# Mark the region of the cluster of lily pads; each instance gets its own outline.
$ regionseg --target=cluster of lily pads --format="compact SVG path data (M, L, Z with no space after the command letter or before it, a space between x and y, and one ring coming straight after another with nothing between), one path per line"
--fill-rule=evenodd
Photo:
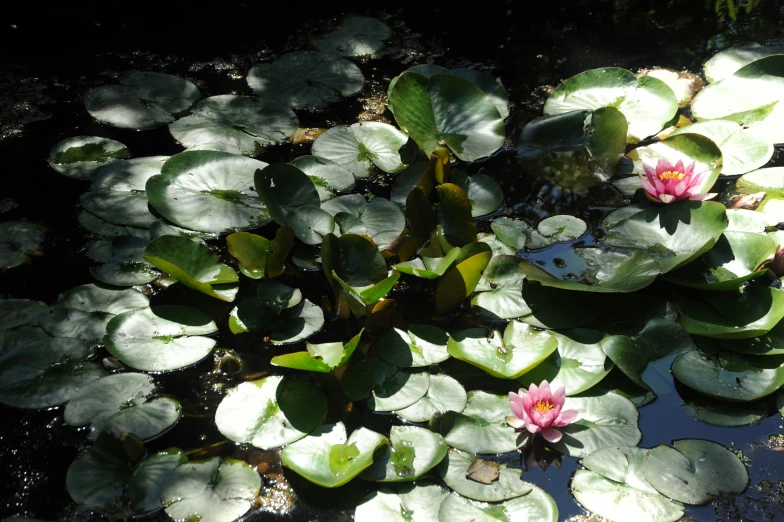
M364 73L350 58L375 54L391 33L383 21L349 16L338 30L312 39L316 50L293 52L251 68L246 81L254 94L202 97L198 86L185 79L154 72L133 72L115 84L93 88L85 96L86 108L99 122L140 131L164 125L186 150L176 155L134 158L122 143L102 137L73 137L54 145L48 162L60 174L91 183L80 199L79 223L96 237L88 252L97 283L72 288L51 305L23 299L0 300L0 404L35 410L63 405L65 423L85 430L93 444L68 468L67 491L78 504L118 519L164 510L173 520L233 521L251 509L263 483L255 468L245 462L217 456L195 460L177 447L149 455L142 444L172 429L183 414L179 400L156 391L156 375L191 367L215 352L219 323L191 305L152 305L140 288L162 293L175 284L234 306L226 319L230 333L251 337L258 350L272 350L271 367L227 391L213 415L225 439L267 450L279 448L282 465L320 487L335 488L357 478L382 485L356 507L355 520L556 521L559 512L552 498L499 455L520 451L541 463L545 451L582 459L570 487L583 507L610 520L676 521L685 507L744 490L749 476L736 454L710 441L684 440L650 449L639 448L638 408L656 398L642 374L651 362L673 355L673 377L699 395L686 405L695 418L713 424L741 426L784 408L784 345L780 345L784 302L775 258L784 241L778 227L784 219L784 170L767 167L784 127L784 58L779 49L754 46L725 50L705 64L706 88L696 76L656 68L638 75L620 68L593 69L564 81L544 104L544 115L524 126L515 153L524 168L578 192L603 183L636 199L604 213L598 222L564 213L535 222L509 216L500 184L475 161L510 152L504 123L510 112L506 90L485 72L420 64L402 72L388 85L388 107L397 125L367 121L306 132L293 109L324 107L363 90ZM509 392L545 380L566 390L565 407L579 411L556 443L527 436L509 424ZM643 192L669 195L655 182L663 176L690 184L688 195L705 194L719 178L739 177L733 185L757 210L677 197L644 200ZM0 267L24 263L39 249L41 226L25 222L0 224ZM355 407L398 417L387 434L352 425L328 397L336 392ZM270 165L252 156L313 134L312 154ZM389 199L352 192L357 179L380 176L394 175ZM426 301L433 317L400 318L395 301L406 290ZM326 319L345 322L352 335L321 344L305 342L323 328ZM324 276L318 288L297 288L300 274ZM112 356L111 373L93 359L103 348ZM464 328L437 328L430 319ZM657 292L640 291L658 280ZM662 158L670 170L654 171Z

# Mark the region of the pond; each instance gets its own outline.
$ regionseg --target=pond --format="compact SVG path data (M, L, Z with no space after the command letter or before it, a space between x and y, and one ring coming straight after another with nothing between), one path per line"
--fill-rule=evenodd
M1 33L0 84L0 149L5 165L0 214L0 520L261 520L754 521L784 520L784 365L782 268L784 171L781 99L784 93L784 13L774 0L627 2L617 0L528 6L508 0L474 10L428 5L215 6L211 12L142 6L120 18L62 8L9 14Z

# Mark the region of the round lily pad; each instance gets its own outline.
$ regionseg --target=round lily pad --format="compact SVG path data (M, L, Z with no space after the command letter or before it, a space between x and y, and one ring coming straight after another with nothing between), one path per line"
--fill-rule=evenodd
M106 375L105 371L99 364L84 361L93 356L93 352L78 339L53 338L17 345L0 353L0 403L18 408L37 409L47 408L65 403L87 384Z
M558 509L552 497L537 486L531 485L532 491L525 495L499 503L489 503L473 501L454 493L448 496L441 504L438 521L443 522L529 522L533 521L542 522L556 522L558 518Z
M0 299L0 331L9 330L21 326L38 325L39 317L47 313L48 309L47 305L41 302L27 299Z
M252 297L241 301L231 312L229 322L230 329L235 334L247 332L264 332L266 336L265 340L276 345L285 345L302 341L318 332L324 324L324 315L322 309L305 298L296 306L282 311L278 314L276 310L261 305L256 297Z
M496 181L488 175L482 172L469 176L458 171L454 171L450 182L460 187L466 194L471 202L471 209L472 217L480 217L496 212L503 203L503 191Z
M638 72L638 76L651 76L660 80L669 86L675 95L680 108L686 108L691 102L696 93L704 87L704 82L697 75L685 70L678 71L671 69L657 67Z
M391 329L377 342L376 349L380 358L392 365L399 367L423 367L442 362L449 358L447 351L447 342L449 338L449 334L439 328L427 325L410 325L407 332L396 328Z
M784 54L784 46L764 46L757 43L746 44L730 47L719 52L705 62L703 68L706 79L711 83L718 81L733 74L739 69L748 64L765 57L777 54Z
M220 95L202 99L191 109L192 115L184 117L169 125L169 131L174 138L186 148L192 149L209 144L224 144L229 146L230 150L237 149L244 155L253 156L262 152L264 146L281 143L294 133L298 126L298 118L288 107L252 96Z
M522 296L523 283L525 276L518 271L520 259L512 255L502 254L493 256L475 290L477 294L471 299L471 304L480 314L491 318L508 319L519 318L531 314L531 309Z
M186 151L170 158L164 165L159 176L154 176L147 181L145 188L149 201L153 208L170 221L185 228L205 232L227 232L255 228L267 223L270 219L267 209L254 192L254 175L257 170L266 167L266 163L241 156L217 151Z
M343 18L338 28L334 31L314 37L311 41L315 47L323 51L341 56L357 57L371 55L383 48L384 42L390 35L390 28L383 22L375 18L362 16L349 16Z
M410 481L418 479L439 463L447 453L447 446L442 436L427 429L413 426L392 426L390 430L389 445L382 451L377 452L372 465L361 474L361 479L382 482L395 482Z
M161 495L163 487L170 474L179 466L187 462L187 457L184 452L176 448L172 448L150 455L136 465L127 487L127 497L131 502L131 509L134 513L147 514L162 508Z
M749 425L767 417L769 409L769 402L764 400L751 402L735 403L706 396L697 395L684 399L683 408L694 418L709 425L731 427Z
M29 222L1 222L0 227L0 271L32 262L31 256L41 255L40 251L43 246L44 237L47 230L44 226Z
M437 484L426 482L400 484L393 488L382 488L378 491L372 493L357 506L354 515L355 522L377 522L381 520L388 522L407 522L411 520L434 521L438 519L438 512L443 501L449 494L448 490Z
M89 439L95 440L101 432L110 432L117 426L124 432L132 433L143 441L153 439L169 429L178 421L181 415L181 407L179 401L169 398L149 398L156 387L151 377L136 373L121 373L108 376L94 381L84 386L71 398L64 411L65 422L72 426L90 425Z
M377 122L363 122L347 126L339 126L328 129L315 140L312 147L312 155L334 161L353 174L355 178L364 178L368 177L374 166L385 172L392 173L403 170L406 166L401 158L399 151L407 142L409 136L389 124Z
M347 483L372 464L375 451L387 443L386 437L365 428L359 428L348 437L343 423L323 425L304 438L285 447L281 453L282 464L319 486L333 488Z
M561 214L548 217L537 224L537 232L543 236L551 239L555 241L572 241L582 236L587 230L587 224L583 220L570 215Z
M293 307L300 303L302 299L302 294L299 288L293 288L274 280L266 280L260 282L257 287L257 297L260 303L264 306L280 310L288 309Z
M87 252L87 256L104 264L90 268L91 275L101 282L109 285L120 286L132 286L146 284L158 278L160 274L153 266L144 260L143 254L148 241L144 239L127 236L120 236L110 240L100 240L93 244Z
M544 237L530 224L526 221L504 217L493 220L491 227L498 239L515 250L532 249L538 249L550 245L552 241Z
M399 236L405 227L405 217L402 211L393 203L381 197L375 197L369 202L362 196L358 194L351 194L338 197L325 202L320 207L334 216L336 226L335 234L339 236L343 234L356 234L369 236L380 248L384 249Z
M174 520L183 520L196 517L201 522L232 522L243 515L252 508L261 487L261 479L254 467L241 460L213 458L205 460L188 462L177 467L168 477L161 493L161 500L168 515Z
M98 87L90 89L85 96L84 102L89 113L97 120L116 127L140 130L150 129L170 122L175 119L175 115L188 109L201 95L199 89L191 82L182 78L161 73L142 71L134 71L117 84Z
M415 403L423 397L429 387L429 377L427 373L411 373L401 369L391 377L372 389L371 396L368 400L368 407L375 411L391 411L403 409Z
M410 422L425 422L431 419L435 414L443 414L449 411L461 413L467 404L467 394L462 385L455 379L446 375L430 375L430 383L426 394L415 403L405 408L394 411L398 416Z
M108 323L115 316L127 311L145 308L149 307L149 299L142 293L132 289L118 290L111 290L92 284L88 284L73 288L60 295L57 302L51 309L51 313L40 318L40 324L46 332L55 337L73 337L89 343L97 343L102 340Z
M453 414L455 420L444 437L450 446L470 453L479 454L503 453L515 450L522 441L518 442L519 433L505 422L510 413L509 400L506 395L495 395L477 390L468 393L468 401L462 413Z
M320 424L327 412L326 396L313 384L305 381L274 376L270 376L256 381L246 382L229 391L219 405L215 414L215 421L221 433L234 442L248 443L263 449L279 447L303 438Z
M105 345L108 351L128 366L145 371L162 372L180 369L196 363L207 357L216 344L216 340L201 336L217 332L217 327L207 314L197 309L174 305L162 305L153 307L126 312L113 318L106 327Z
M10 330L0 331L0 355L18 346L24 345L39 341L52 339L40 328L29 326L21 326Z
M358 67L350 61L330 54L311 51L298 51L285 54L273 62L258 64L252 67L248 73L247 82L256 95L263 99L294 108L320 108L354 95L364 87L364 76Z
M68 177L79 179L90 179L95 170L118 159L130 158L130 153L125 145L117 141L97 136L77 136L60 141L52 147L48 160L50 166L58 172Z
M271 240L261 236L245 232L240 232L229 235L226 240L229 253L240 262L240 271L245 275L253 279L273 278L282 274L285 269L286 259L294 244L294 230L284 225L277 230L275 239Z
M430 162L419 162L408 166L397 175L393 183L389 200L401 207L405 207L407 198L412 189L416 186L426 171L430 166Z
M708 504L715 495L737 494L745 489L749 479L746 467L736 455L722 446L710 441L694 439L682 439L673 442L674 449L668 446L660 445L648 451L643 459L642 468L646 479L658 491L671 499L689 504Z
M337 192L345 192L350 190L355 184L355 179L352 173L336 162L323 158L315 156L301 156L292 160L291 164L299 169L309 177L316 187L319 197L322 202L327 201L335 197Z
M447 485L453 490L461 495L470 499L491 502L498 502L515 498L528 494L532 491L532 486L522 480L522 470L507 467L506 465L480 459L475 455L452 449L441 462L438 467L438 473ZM471 478L471 468L476 467L476 463L481 463L490 469L482 480Z

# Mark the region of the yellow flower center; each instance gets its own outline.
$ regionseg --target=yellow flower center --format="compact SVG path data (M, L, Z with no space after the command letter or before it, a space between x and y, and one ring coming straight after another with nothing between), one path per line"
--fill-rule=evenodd
M667 171L659 174L659 179L662 181L666 180L675 179L679 181L683 180L684 177L684 173L676 171Z
M541 413L546 413L554 409L554 405L548 401L539 401L534 404L533 409Z

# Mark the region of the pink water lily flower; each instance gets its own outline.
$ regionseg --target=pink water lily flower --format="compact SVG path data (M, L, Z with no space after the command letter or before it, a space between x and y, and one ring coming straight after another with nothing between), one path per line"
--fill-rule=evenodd
M670 203L686 199L693 200L703 200L715 197L716 193L699 193L700 187L708 174L707 170L698 173L694 173L695 161L686 167L680 159L673 165L666 159L660 158L655 168L644 164L645 176L640 175L642 185L646 192L648 199L658 203Z
M530 384L529 391L520 388L519 393L509 392L510 407L514 415L506 418L508 424L517 429L525 429L532 434L541 433L547 441L555 443L561 439L562 433L554 428L567 426L575 420L578 414L578 410L568 410L562 411L565 399L565 390L562 386L551 392L549 382L545 379L538 387L534 384Z

